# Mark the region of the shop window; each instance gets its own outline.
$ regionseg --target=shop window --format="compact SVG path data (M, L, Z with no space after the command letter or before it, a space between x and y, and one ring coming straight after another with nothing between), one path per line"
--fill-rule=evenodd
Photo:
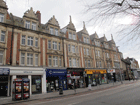
M26 21L25 23L25 27L28 29L30 29L30 21Z
M25 53L21 53L21 65L24 65L25 63Z
M3 51L0 51L0 64L3 64Z
M25 45L26 36L24 35L22 35L22 43L20 44Z
M17 75L16 78L20 78L20 79L24 78L28 78L28 75Z
M1 41L0 39L1 42L5 42L5 31L1 31Z
M49 66L53 65L52 64L51 56L49 56Z
M32 22L32 30L36 30L36 23Z
M4 22L4 14L0 13L0 22Z
M57 42L53 41L53 49L56 50L57 50Z
M38 66L38 54L35 54L35 65Z
M27 53L27 65L33 65L33 54Z
M29 46L33 46L33 37L28 36L28 44Z
M32 93L41 93L42 89L41 82L41 76L32 76L32 86L31 87Z
M55 29L55 35L58 36L58 29Z
M38 38L35 38L35 46L38 47Z
M50 27L50 34L53 35L53 29L54 28Z

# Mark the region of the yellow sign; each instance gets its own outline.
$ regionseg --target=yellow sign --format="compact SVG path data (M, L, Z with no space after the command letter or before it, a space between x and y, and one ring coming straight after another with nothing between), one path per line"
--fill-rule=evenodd
M86 69L85 72L86 70L86 74L92 74L96 72L96 73L99 72L102 74L108 73L105 71L107 70L100 70L94 69L96 70L92 69Z

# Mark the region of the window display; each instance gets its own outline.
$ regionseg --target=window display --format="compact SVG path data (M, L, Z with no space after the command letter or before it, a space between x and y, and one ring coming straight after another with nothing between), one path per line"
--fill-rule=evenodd
M33 95L35 93L41 93L41 87L42 89L41 84L41 76L32 76L32 91Z

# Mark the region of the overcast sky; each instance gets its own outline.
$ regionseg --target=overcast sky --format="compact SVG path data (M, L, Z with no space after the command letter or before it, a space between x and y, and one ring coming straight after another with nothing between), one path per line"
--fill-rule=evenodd
M133 42L131 43L127 43L127 40L124 40L120 41L120 35L118 34L118 30L120 30L116 28L119 24L123 24L126 25L130 22L131 24L132 19L131 17L127 17L119 18L116 20L114 20L114 24L112 25L104 24L101 26L96 25L96 27L95 28L95 24L87 22L89 18L88 17L88 16L83 13L85 9L86 2L87 0L3 0L6 1L8 8L8 12L19 17L22 17L26 11L32 7L35 12L38 10L41 12L41 23L44 24L54 15L58 21L61 28L62 28L68 24L69 22L69 17L71 14L72 20L73 24L74 23L77 32L81 30L83 27L83 21L85 21L86 27L90 35L96 32L100 38L101 37L105 34L105 35L108 41L109 40L111 39L111 34L112 34L116 43L116 46L119 46L119 50L123 53L124 58L128 57L133 57L140 62L139 48L135 45L137 44ZM89 0L88 0L88 2L91 1Z

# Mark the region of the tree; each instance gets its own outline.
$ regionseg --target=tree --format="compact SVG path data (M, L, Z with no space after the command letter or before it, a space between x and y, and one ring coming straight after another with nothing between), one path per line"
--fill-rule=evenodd
M124 17L130 17L134 20L131 23L123 25L122 24L118 25L121 27L119 31L119 32L124 36L120 38L122 39L127 38L127 41L137 41L138 38L139 40L140 34L140 0L94 0L91 2L87 0L86 5L85 13L91 17L90 19L89 17L89 22L93 21L95 25L96 24L102 23L100 24L108 23L113 24L115 18L116 19L120 19ZM89 2L91 3L88 3Z

